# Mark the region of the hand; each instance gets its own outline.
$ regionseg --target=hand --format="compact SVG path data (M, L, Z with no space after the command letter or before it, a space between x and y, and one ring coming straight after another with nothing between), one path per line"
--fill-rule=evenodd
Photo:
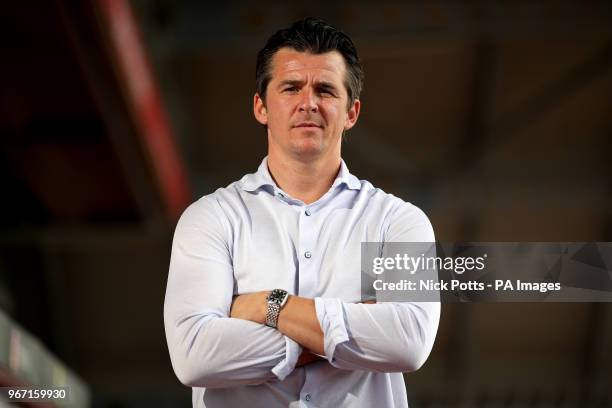
M308 350L304 350L299 357L297 363L296 362L296 367L300 367L320 360L323 360L323 358L319 356L314 354Z
M261 324L265 324L267 308L267 297L270 292L268 291L264 291L260 292L257 292L235 296L233 300L230 311L230 317L235 318L252 321Z

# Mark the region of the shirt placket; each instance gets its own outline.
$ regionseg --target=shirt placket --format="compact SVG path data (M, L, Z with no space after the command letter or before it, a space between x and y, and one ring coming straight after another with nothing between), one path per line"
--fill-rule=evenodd
M315 267L320 263L320 254L317 253L316 242L316 235L317 235L314 209L309 206L300 206L299 227L299 254L298 258L299 266L299 296L313 297L318 283L318 274Z
M312 206L304 206L300 208L299 225L299 246L300 250L299 259L299 295L311 298L315 296L318 283L318 272L317 268L321 263L321 254L316 244L316 238L318 234L318 227L316 221L316 209ZM313 367L305 366L304 374L305 378L304 384L300 392L300 407L314 407L318 406L316 393L317 385L317 377L312 370Z

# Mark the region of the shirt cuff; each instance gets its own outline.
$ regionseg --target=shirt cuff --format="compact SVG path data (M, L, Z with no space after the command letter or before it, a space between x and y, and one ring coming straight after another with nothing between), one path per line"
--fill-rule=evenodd
M349 340L348 332L346 328L342 303L339 299L320 298L314 298L317 317L323 332L324 340L324 349L327 360L333 364L335 350L338 345Z
M299 357L302 351L302 347L296 342L289 338L290 337L285 336L286 348L285 354L285 358L279 362L276 366L273 367L271 371L275 374L280 381L282 381L294 370Z

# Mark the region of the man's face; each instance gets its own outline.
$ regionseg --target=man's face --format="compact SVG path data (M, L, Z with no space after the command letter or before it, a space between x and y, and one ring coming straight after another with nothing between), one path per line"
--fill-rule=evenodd
M274 55L271 65L271 79L267 87L265 104L256 93L254 101L254 111L257 120L268 127L269 153L297 159L314 159L326 156L339 156L342 133L354 126L359 113L360 103L357 99L347 110L348 94L345 84L346 67L343 57L336 51L320 54L314 54L296 51L290 48L282 48Z

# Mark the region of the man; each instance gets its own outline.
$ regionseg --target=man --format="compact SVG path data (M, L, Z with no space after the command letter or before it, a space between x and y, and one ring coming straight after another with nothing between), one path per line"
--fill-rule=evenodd
M306 18L273 35L258 55L256 72L257 92L254 97L254 117L267 128L268 152L257 172L198 200L187 209L179 221L174 238L164 313L166 333L173 367L181 382L193 388L193 407L407 407L407 399L402 372L414 371L424 363L433 345L439 319L439 303L370 303L361 294L360 242L434 242L434 235L428 219L418 208L380 190L350 174L341 157L342 135L356 124L361 106L359 95L364 77L354 45L346 35L318 19Z

